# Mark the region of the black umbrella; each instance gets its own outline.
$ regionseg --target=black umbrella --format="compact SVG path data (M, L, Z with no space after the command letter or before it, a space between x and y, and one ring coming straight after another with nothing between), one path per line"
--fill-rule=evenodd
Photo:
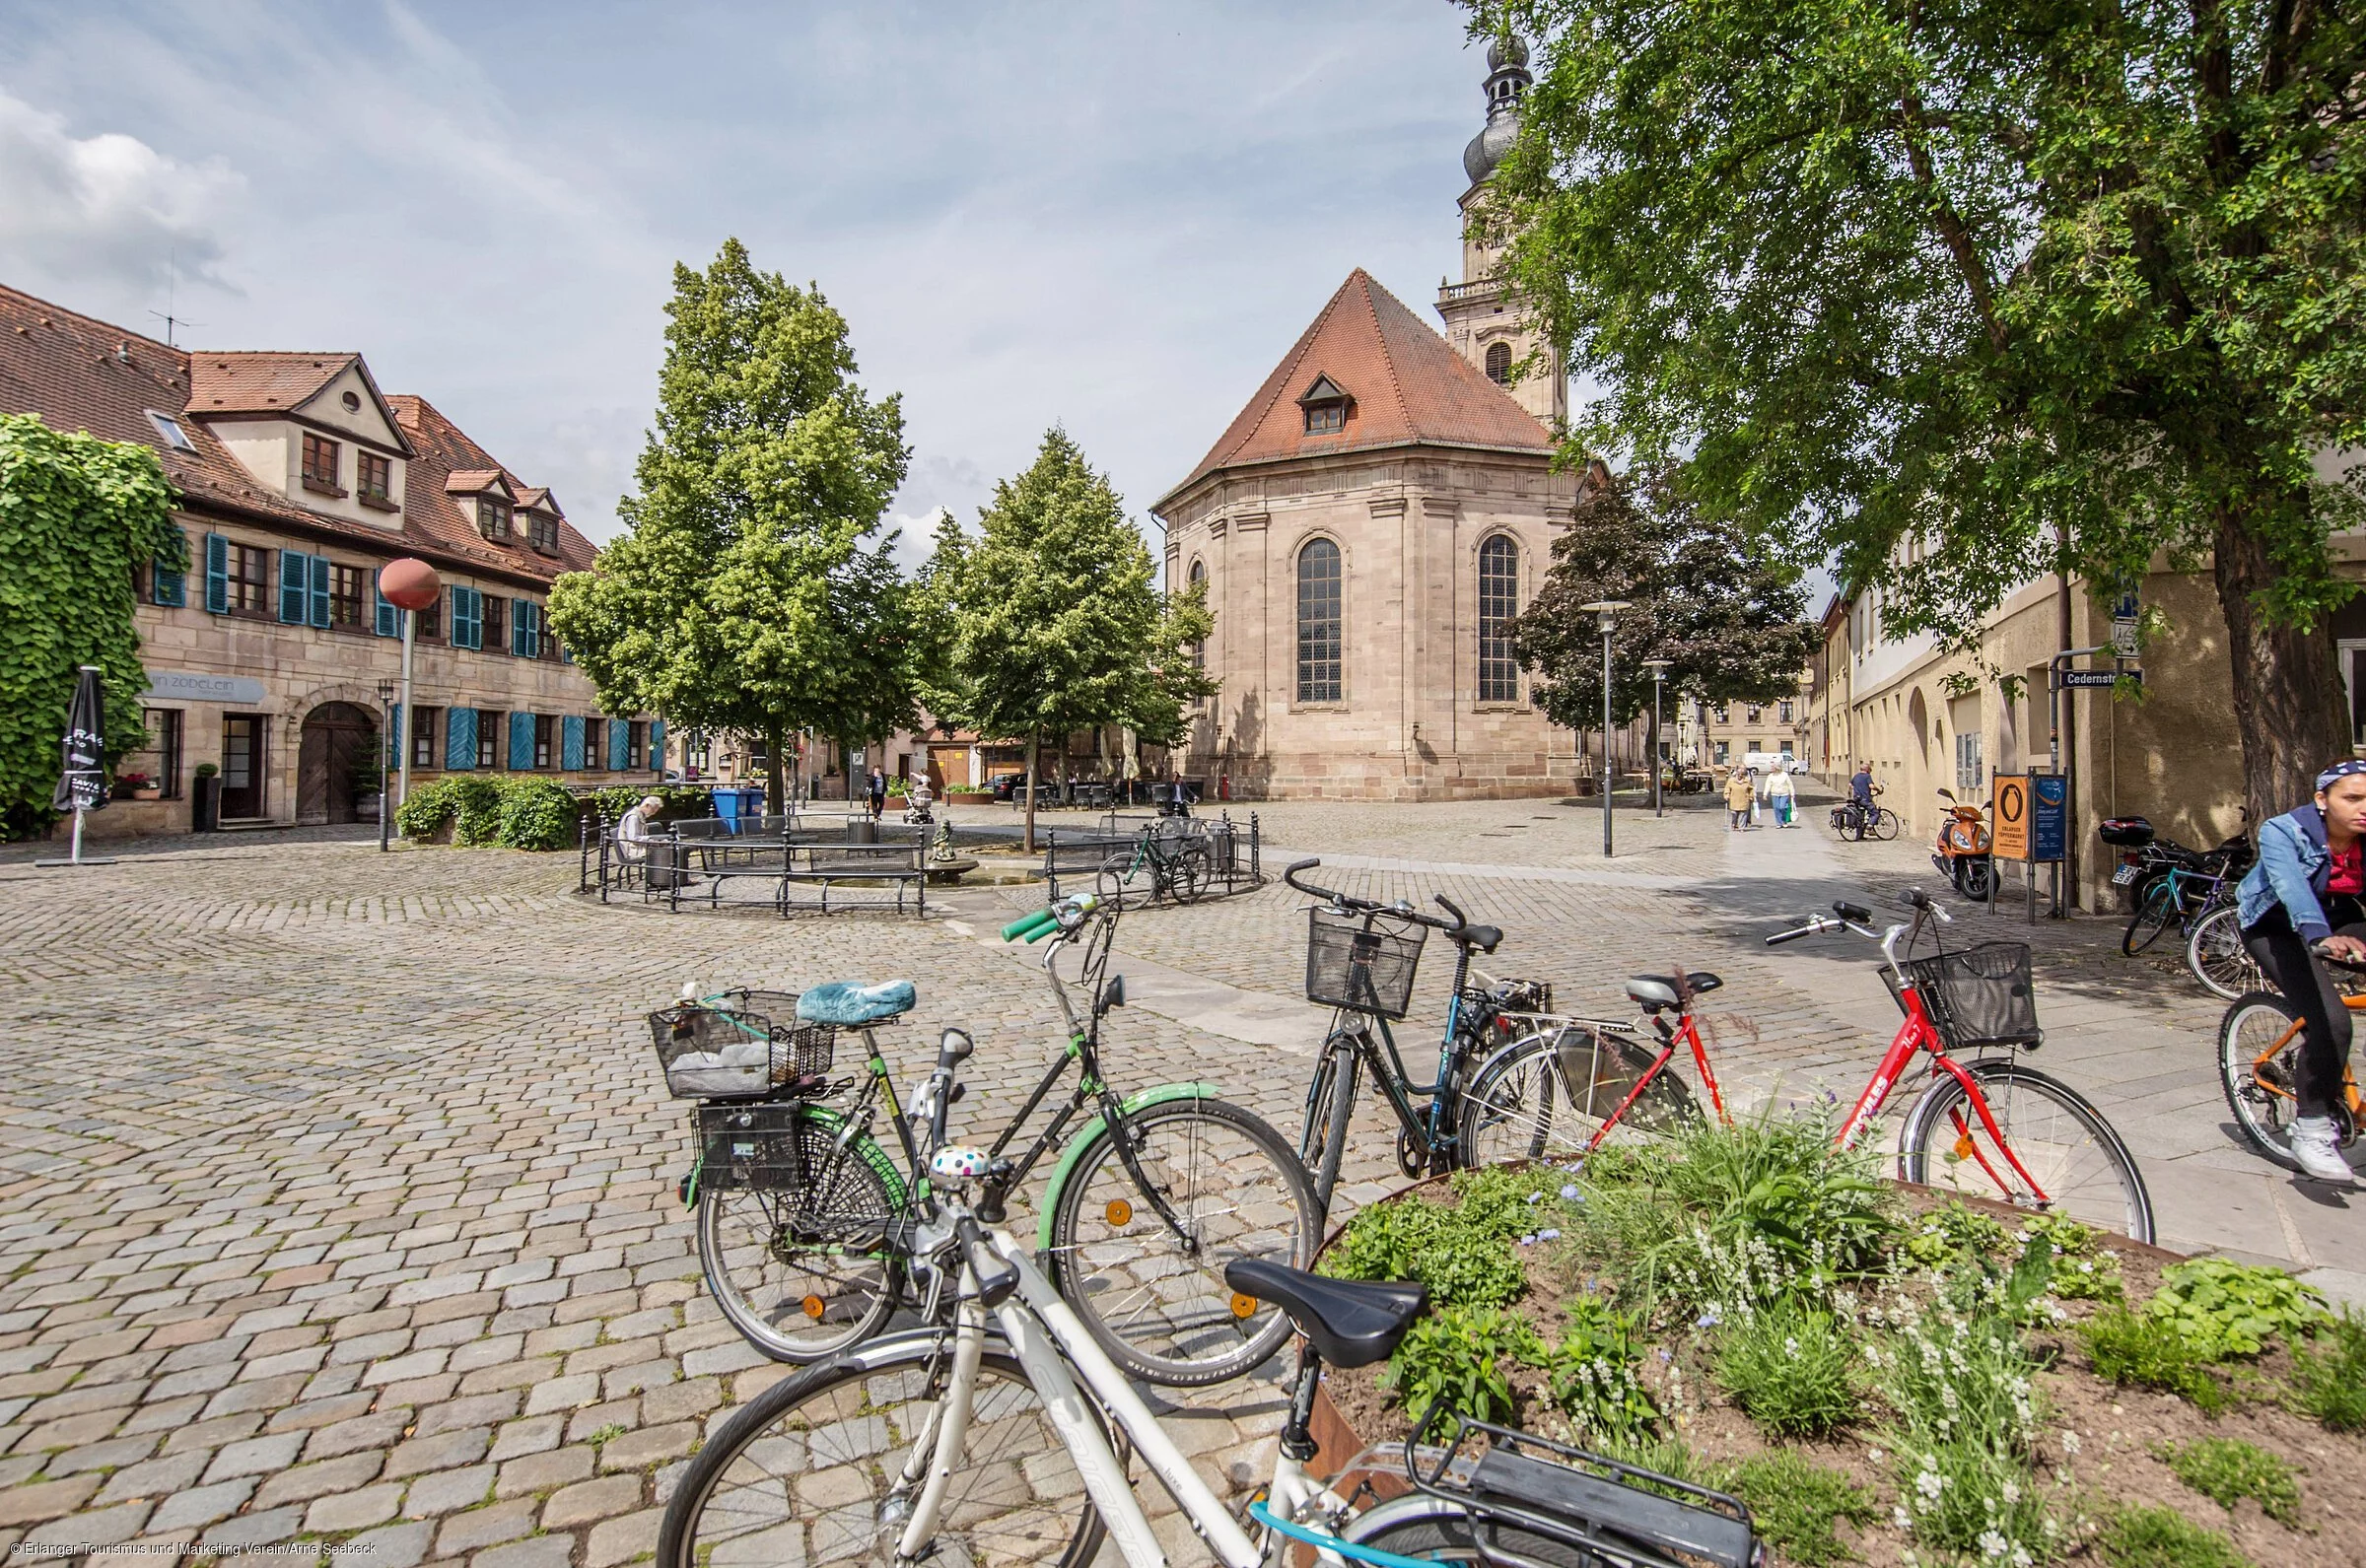
M70 710L62 748L63 760L61 776L52 798L53 809L75 813L72 858L66 861L39 860L36 866L111 864L112 860L83 858L81 847L84 814L106 804L103 764L104 722L104 694L99 666L81 666L77 688Z

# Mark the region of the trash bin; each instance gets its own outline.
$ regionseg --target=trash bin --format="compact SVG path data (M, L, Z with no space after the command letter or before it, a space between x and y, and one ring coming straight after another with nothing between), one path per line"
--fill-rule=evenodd
M853 845L874 845L879 843L878 824L867 816L849 819L846 842Z
M716 787L711 795L716 815L727 833L734 835L737 831L741 794L738 789L731 787Z
M765 808L766 787L759 785L740 785L736 791L738 798L737 815L742 822L752 822L764 816Z

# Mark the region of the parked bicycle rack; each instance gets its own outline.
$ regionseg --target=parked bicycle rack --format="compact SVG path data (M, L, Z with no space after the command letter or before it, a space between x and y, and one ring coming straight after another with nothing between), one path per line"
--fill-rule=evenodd
M1061 883L1093 884L1113 856L1132 857L1153 840L1202 844L1207 858L1209 885L1201 897L1224 897L1261 886L1259 817L1252 812L1245 830L1225 813L1215 821L1167 816L1130 817L1112 812L1091 832L1048 831L1043 871L1049 902L1056 903L1064 896ZM1163 881L1145 875L1143 903L1166 902ZM1161 847L1148 852L1170 856L1176 852Z

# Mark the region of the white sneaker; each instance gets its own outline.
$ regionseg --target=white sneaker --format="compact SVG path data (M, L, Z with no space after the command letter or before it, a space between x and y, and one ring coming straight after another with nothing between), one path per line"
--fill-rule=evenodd
M2302 1173L2315 1180L2342 1186L2356 1186L2356 1174L2336 1147L2334 1128L2331 1117L2297 1118L2290 1126L2289 1147Z

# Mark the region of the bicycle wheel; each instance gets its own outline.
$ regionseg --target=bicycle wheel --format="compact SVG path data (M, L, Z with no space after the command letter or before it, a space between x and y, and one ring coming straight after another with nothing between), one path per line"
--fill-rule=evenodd
M1290 1333L1287 1316L1269 1304L1235 1295L1223 1277L1224 1264L1236 1258L1256 1258L1306 1268L1320 1243L1320 1218L1310 1185L1287 1142L1255 1115L1225 1102L1189 1098L1150 1106L1124 1121L1143 1174L1181 1225L1180 1235L1165 1222L1126 1165L1114 1134L1097 1135L1072 1170L1054 1208L1050 1236L1053 1278L1095 1340L1132 1375L1169 1387L1197 1387L1235 1377L1266 1360Z
M1902 1178L1952 1193L2005 1201L2019 1207L2060 1214L2149 1243L2154 1233L2149 1197L2132 1156L2100 1113L2068 1086L2014 1061L1999 1058L1958 1063L1978 1087L2003 1139L1991 1134L1958 1078L1942 1069L1910 1112L1899 1149ZM2035 1190L2016 1170L2006 1148L2035 1183Z
M1194 904L1205 895L1212 879L1209 855L1203 844L1189 844L1181 851L1170 871L1170 888L1178 903Z
M2139 904L2123 931L2121 945L2123 955L2132 957L2148 948L2161 934L2175 915L2175 902L2172 887L2165 881L2154 885Z
M2281 995L2265 990L2256 990L2239 996L2221 1020L2218 1039L2218 1065L2222 1088L2238 1127L2255 1150L2287 1170L2300 1168L2290 1151L2290 1125L2297 1115L2296 1087L2303 1039L2297 1013Z
M1876 808L1872 824L1872 833L1875 838L1884 842L1897 839L1901 830L1901 820L1896 812L1887 808Z
M1356 1100L1360 1062L1352 1043L1342 1043L1336 1035L1326 1043L1307 1099L1299 1148L1299 1163L1312 1173L1312 1186L1319 1213L1326 1217L1341 1166Z
M1566 1026L1551 1033L1532 1035L1505 1047L1480 1068L1462 1108L1458 1152L1466 1169L1525 1158L1564 1162L1581 1158L1606 1121L1619 1111L1657 1056L1635 1042L1603 1032ZM1613 1133L1665 1134L1701 1113L1687 1085L1664 1067L1621 1117Z
M902 1266L886 1245L895 1206L883 1178L857 1150L838 1150L835 1127L801 1115L794 1125L800 1164L771 1167L818 1173L812 1189L707 1188L699 1193L698 1250L708 1289L726 1318L749 1343L773 1359L801 1364L820 1361L874 1334L891 1315L900 1296Z
M1605 1568L1611 1561L1655 1563L1675 1561L1672 1556L1645 1546L1634 1556L1609 1557L1496 1517L1474 1518L1466 1508L1449 1499L1416 1495L1381 1504L1349 1523L1340 1533L1344 1541L1417 1559L1448 1563L1537 1563L1559 1568ZM1609 1545L1630 1543L1610 1521L1588 1521ZM1638 1508L1650 1509L1653 1501L1637 1495Z
M939 1330L879 1341L772 1385L731 1417L692 1459L662 1516L656 1559L664 1568L735 1568L839 1561L890 1566L909 1503L919 1491L935 1448L935 1416L952 1361L952 1335ZM1065 1444L1016 1359L993 1341L981 1361L963 1454L947 1487L932 1555L941 1562L1081 1568L1092 1560L1105 1531ZM1097 1404L1086 1398L1080 1406L1101 1421Z
M2187 942L2187 963L2190 970L2209 991L2227 1000L2238 1000L2248 992L2265 989L2264 977L2242 941L2239 907L2223 903L2194 921Z
M1120 851L1108 855L1096 872L1095 893L1102 904L1122 912L1127 906L1127 897L1133 890L1133 879L1136 857L1133 852Z

